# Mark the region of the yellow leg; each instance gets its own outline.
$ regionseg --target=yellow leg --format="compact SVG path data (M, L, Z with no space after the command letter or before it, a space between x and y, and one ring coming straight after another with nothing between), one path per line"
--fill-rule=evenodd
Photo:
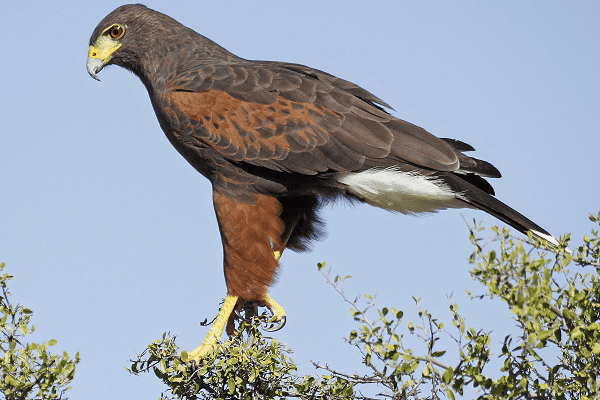
M285 325L286 321L286 313L284 308L280 305L267 293L264 300L264 305L268 307L274 316L272 320L273 324L276 320L278 322L276 325L266 329L268 331L276 331L280 329ZM278 262L281 256L281 251L274 251L274 257Z
M212 351L213 351L216 344L220 339L227 322L237 303L238 296L232 296L228 295L225 300L214 323L201 345L191 352L189 355L192 359L200 360ZM276 331L285 325L286 315L284 308L276 302L267 294L265 298L265 305L270 309L273 314L274 318L280 322L279 326L275 329ZM275 251L274 256L278 262L281 256L281 251Z
M199 360L201 359L213 351L216 344L220 339L224 328L238 300L238 296L232 296L228 295L225 300L214 323L201 345L191 352L189 355L192 359Z
M266 294L265 299L266 306L270 309L273 314L273 317L277 319L278 320L285 319L286 313L284 308L276 302L275 301L269 294Z

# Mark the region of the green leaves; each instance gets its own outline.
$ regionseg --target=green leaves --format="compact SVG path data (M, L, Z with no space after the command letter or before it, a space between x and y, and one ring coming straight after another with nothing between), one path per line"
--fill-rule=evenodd
M250 323L244 322L239 330L239 334L218 346L215 352L209 355L198 363L189 359L188 353L184 350L179 353L174 339L165 334L162 340L154 342L132 362L129 372L135 374L152 371L168 386L173 399L232 399L249 400L257 398L264 399L282 399L290 397L300 397L306 392L312 393L318 398L343 399L353 395L353 384L333 376L324 376L319 378L295 376L296 366L287 354L291 351L274 339L270 340L262 336L258 328L260 323L257 319ZM251 340L245 340L242 333L250 331Z
M515 242L506 230L496 230L497 236L491 242L497 242L503 252L498 256L493 250L486 253L481 245L482 239L476 238L475 229L471 229L471 240L477 247L470 259L476 266L472 272L472 277L488 288L490 297L499 296L515 314L515 319L523 333L520 337L507 336L503 347L504 365L502 377L492 382L490 394L512 394L507 398L519 398L524 395L542 398L595 398L599 396L600 355L600 339L598 319L600 315L600 286L598 277L600 237L597 230L592 230L592 236L584 236L582 245L572 254L567 251L569 236L556 248L550 249L553 253L549 258L546 252L534 253L534 247L526 250L521 241ZM548 354L550 348L550 354L560 354L558 361L543 358L542 354ZM593 222L600 223L600 214L589 217ZM596 267L594 271L589 269L590 265ZM539 240L535 246L542 246Z
M448 367L442 376L443 381L445 384L449 384L452 380L454 377L454 370L452 367Z
M57 341L53 339L40 345L36 343L24 344L23 337L33 332L35 328L31 324L32 310L18 305L14 305L10 303L7 282L14 277L4 273L0 278L0 284L2 291L0 295L0 326L2 333L0 340L0 390L6 399L17 399L21 400L36 399L46 400L62 398L74 376L76 364L80 361L78 352L73 361L66 352L62 356L50 354L46 348L56 345ZM0 266L0 272L4 270L5 265L3 262Z

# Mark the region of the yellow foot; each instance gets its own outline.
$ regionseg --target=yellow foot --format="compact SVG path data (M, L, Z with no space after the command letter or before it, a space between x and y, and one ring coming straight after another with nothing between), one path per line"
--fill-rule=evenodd
M237 296L232 296L228 295L225 300L214 323L201 345L191 352L189 355L193 360L199 361L213 351L217 343L220 339L224 328L237 302L238 298Z
M279 330L285 326L286 320L286 313L284 308L280 305L268 294L266 294L264 301L265 304L273 314L272 323L273 325L266 328L265 330L270 332Z

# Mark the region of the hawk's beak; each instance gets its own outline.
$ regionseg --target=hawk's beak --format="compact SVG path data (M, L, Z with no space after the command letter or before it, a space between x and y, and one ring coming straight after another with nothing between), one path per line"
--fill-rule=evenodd
M105 36L100 36L94 45L90 45L86 66L91 77L99 81L100 79L96 76L110 60L112 57L113 53L121 47L120 43Z
M88 57L86 65L89 75L96 80L100 81L101 80L97 77L97 73L99 73L106 64L100 59L96 58Z

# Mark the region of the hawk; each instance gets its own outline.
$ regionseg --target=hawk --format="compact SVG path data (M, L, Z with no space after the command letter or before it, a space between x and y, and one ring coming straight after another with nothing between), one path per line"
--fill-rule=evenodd
M232 312L248 302L256 302L269 308L280 328L285 322L285 310L267 294L284 249L305 251L310 241L319 237L323 223L317 214L322 204L339 199L349 199L405 214L429 213L444 209L466 207L483 210L523 233L528 232L553 244L559 244L547 231L495 198L493 187L483 178L499 178L501 173L490 163L465 155L474 148L458 140L437 137L417 126L397 118L388 112L391 107L376 96L357 85L319 70L298 64L243 59L164 14L137 4L119 7L101 21L91 35L86 69L93 78L107 65L117 65L134 72L146 87L161 128L177 151L212 184L214 206L224 249L224 272L227 288L227 297L205 340L190 356L199 359L211 351L226 325L228 334L234 331Z

